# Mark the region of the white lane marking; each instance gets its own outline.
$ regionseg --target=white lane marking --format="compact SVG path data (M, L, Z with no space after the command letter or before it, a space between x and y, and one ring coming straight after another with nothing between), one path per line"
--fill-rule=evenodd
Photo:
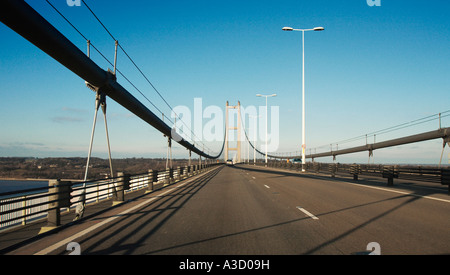
M263 185L267 188L269 189L271 188L267 185Z
M442 199L425 195L421 195L412 193L404 192L396 190L389 189L378 187L365 185L363 184L358 184L346 182L342 182L340 183L348 184L360 187L370 188L378 190L401 194L406 195L422 198L427 199L444 202L449 203L450 203L450 200ZM277 170L280 171L286 171L284 170Z
M373 189L385 191L393 193L395 193L412 196L428 199L433 200L445 202L450 203L450 200L447 200L433 197L411 193L388 189L379 187L364 185L360 184L356 184L347 182L344 183L360 187L370 188Z
M253 177L251 178L255 179L257 178Z
M185 183L181 184L176 187L170 189L157 196L151 198L135 206L124 211L119 214L109 218L82 231L55 244L44 249L34 254L37 255L45 255L61 247L66 245L74 240L87 234L95 230L100 227L105 225L120 217L124 216L126 214L136 210L145 206L154 200L165 195L166 194L191 182L192 180Z
M301 207L297 206L297 210L298 209L304 213L305 214L312 218L313 220L317 220L320 218L318 218L311 213L305 209Z

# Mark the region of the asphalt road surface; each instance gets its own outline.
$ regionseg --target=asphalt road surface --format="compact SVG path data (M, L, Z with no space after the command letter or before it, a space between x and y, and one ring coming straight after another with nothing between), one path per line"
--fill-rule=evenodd
M443 189L424 188L408 189L397 187L386 187L384 180L372 181L354 181L350 179L333 179L329 177L309 174L303 175L296 173L244 165L231 167L222 166L192 179L169 186L157 192L148 194L133 201L17 250L12 254L67 254L67 245L73 241L78 245L77 252L82 254L209 255L301 255L305 254L348 255L375 253L383 255L392 254L450 254L450 198Z

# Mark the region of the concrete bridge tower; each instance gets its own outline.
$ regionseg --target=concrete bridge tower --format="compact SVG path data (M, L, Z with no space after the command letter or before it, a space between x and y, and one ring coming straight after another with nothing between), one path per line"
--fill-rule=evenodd
M226 129L225 152L225 161L231 158L229 152L232 151L236 151L236 157L235 161L239 163L240 161L241 163L241 129L242 127L240 103L238 100L238 106L230 106L228 101L227 100L226 107ZM237 111L237 126L230 126L230 110L234 110L236 109ZM230 131L235 131L237 132L237 136L236 147L230 147L230 141L229 139L230 135ZM235 116L231 116L232 119Z

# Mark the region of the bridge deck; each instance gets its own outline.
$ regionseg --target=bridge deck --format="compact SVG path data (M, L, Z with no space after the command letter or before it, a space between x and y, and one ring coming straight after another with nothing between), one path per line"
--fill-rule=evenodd
M382 254L450 254L450 202L445 188L419 188L408 186L386 187L384 180L356 181L349 179L335 179L311 174L301 175L291 172L242 165L233 167L222 166L188 180L173 185L159 191L138 197L133 201L105 212L13 251L10 254L66 254L66 245L73 241L80 243L81 254L142 254L199 255L211 254L226 255L258 255L337 254L365 254L368 243L377 242L380 246Z

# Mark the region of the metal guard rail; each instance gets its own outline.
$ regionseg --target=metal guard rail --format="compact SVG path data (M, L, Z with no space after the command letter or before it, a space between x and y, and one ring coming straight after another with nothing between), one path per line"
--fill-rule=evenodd
M73 182L61 180L49 180L49 187L44 187L4 193L0 193L0 230L20 225L25 225L31 221L40 220L47 218L49 228L61 225L60 218L62 212L67 212L76 207L84 190L85 190L86 202L87 205L110 199L113 205L124 202L126 193L146 188L146 192L152 192L179 181L193 176L206 171L220 164L219 162L214 164L201 164L167 169L162 171L150 170L146 173L134 175L129 175L122 173L118 173L118 177L105 179L82 182Z
M429 182L448 186L450 196L450 169L446 168L437 168L417 166L383 165L346 164L309 162L304 165L306 171L318 173L323 172L331 174L331 178L339 174L343 175L348 174L352 175L354 180L358 180L358 176L361 175L372 176L386 178L388 186L392 186L394 178L399 179L412 180L416 181ZM286 169L300 172L302 169L302 164L282 161L269 161L267 165L269 167ZM266 165L263 161L255 163L260 166Z

